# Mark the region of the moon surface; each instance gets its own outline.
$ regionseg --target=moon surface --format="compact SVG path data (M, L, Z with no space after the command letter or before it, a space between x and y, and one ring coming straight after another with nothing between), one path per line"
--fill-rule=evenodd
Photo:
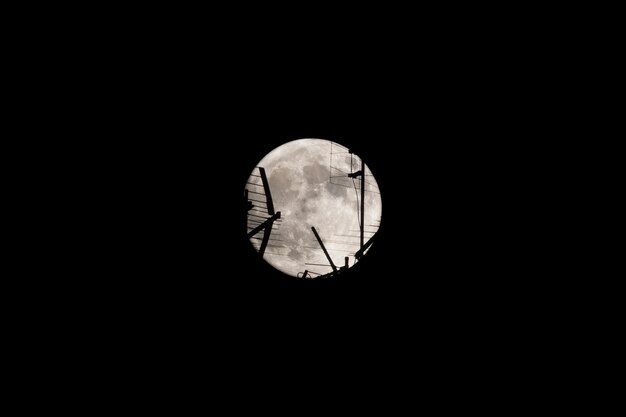
M262 256L265 261L283 273L295 277L316 278L334 271L312 230L314 226L332 261L338 269L345 266L347 256L349 268L359 261L354 256L360 248L361 192L361 159L340 144L322 139L298 139L279 146L264 157L253 170L246 184L245 194L250 202L247 219L250 242L257 251L261 250L264 237L267 241ZM374 177L365 163L364 192L364 244L377 232L381 220L382 206L380 190ZM281 214L279 219L271 215L260 169L265 171L274 211Z

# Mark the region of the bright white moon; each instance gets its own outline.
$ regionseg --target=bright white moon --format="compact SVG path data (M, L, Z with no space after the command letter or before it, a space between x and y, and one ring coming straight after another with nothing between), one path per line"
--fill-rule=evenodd
M339 144L324 139L299 139L287 143L275 149L263 158L252 171L245 188L245 194L248 201L248 236L253 246L269 264L286 274L300 278L315 278L340 273L347 263L348 267L353 266L370 247L380 224L382 209L380 190L374 177L369 169L357 155ZM318 233L319 241L312 229Z

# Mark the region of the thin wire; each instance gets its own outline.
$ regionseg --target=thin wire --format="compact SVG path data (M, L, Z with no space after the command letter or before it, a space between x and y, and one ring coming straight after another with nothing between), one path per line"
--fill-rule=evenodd
M336 183L335 183L331 181L330 183L334 185L336 185L348 188L353 188L352 186Z
M367 181L365 181L365 183L377 188L380 188L376 185L378 184L374 184Z
M258 218L268 219L272 217L267 213L259 211L258 211L254 213L248 213L249 216L260 217Z
M371 190L366 189L365 192L368 193L380 194L378 195L382 194L381 193L377 191Z
M336 251L352 253L353 251L351 250L335 248L327 247L326 249L329 251ZM306 246L301 246L301 248L306 248L316 250L322 250L322 249L318 247Z
M327 248L327 251L331 252L340 252L354 254L355 251L353 250L337 249Z
M249 229L248 231L254 230L255 228L260 226L260 224L251 224L246 227ZM271 231L275 233L272 234L275 235L279 236L280 234L281 233L276 233L281 229L272 227Z
M335 241L327 240L328 243L337 244L348 245L355 246L359 246L359 244L352 242L345 242Z
M331 169L334 169L347 175L348 175L348 173L338 168L331 166Z
M331 184L348 188L353 188L353 186L337 183L330 181ZM366 189L365 191L366 193L370 193L381 194L381 193L377 191L371 190ZM347 179L349 177L335 176L331 178L345 178ZM354 182L354 179L353 180Z
M254 236L250 238L252 239L259 240L263 240L263 238ZM281 242L284 240L278 239L274 239L276 238L269 237L269 240L277 241L281 241Z
M331 143L338 147L347 151L349 151L349 149L342 145L338 143L332 142Z
M272 230L274 233L272 233L272 236L280 236L280 233L275 233L276 232L280 229L277 228L272 228ZM247 226L249 230L248 231L248 232L255 229L259 225L254 225L250 226L251 225Z

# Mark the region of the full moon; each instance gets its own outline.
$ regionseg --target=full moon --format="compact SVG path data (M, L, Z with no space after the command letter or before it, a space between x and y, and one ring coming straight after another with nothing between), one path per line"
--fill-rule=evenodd
M248 203L247 220L248 239L265 261L280 271L293 277L308 279L330 277L340 274L358 262L372 246L381 221L382 205L380 190L372 173L365 163L349 149L335 142L322 139L299 139L284 144L273 150L262 159L252 171L246 183L244 195Z

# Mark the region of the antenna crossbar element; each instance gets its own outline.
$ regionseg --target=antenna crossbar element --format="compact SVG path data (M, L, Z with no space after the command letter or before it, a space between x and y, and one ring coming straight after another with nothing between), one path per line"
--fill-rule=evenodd
M271 228L272 225L275 220L280 218L281 214L282 213L278 212L271 217L266 220L253 229L248 233L248 238L252 237L262 230L268 227Z
M361 169L355 172L347 174L351 178L361 177L360 183L361 187L360 212L360 243L361 251L363 251L364 245L364 208L365 208L364 204L365 184L364 178L365 168L363 159L361 157Z
M274 215L274 209L273 202L271 194L270 189L265 170L263 167L259 167L260 172L264 190L265 191L267 207L268 212L270 215Z
M270 239L273 223L277 220L281 218L281 211L275 212L269 184L265 170L263 167L258 167L260 175L253 175L256 177L260 177L266 201L253 199L249 197L248 190L245 191L245 196L248 201L248 210L254 209L259 212L263 212L264 208L257 207L252 205L252 201L259 203L265 203L268 215L272 217L267 218L261 223L248 232L248 238L252 238L258 233L263 230L264 231L262 241L259 250L260 255L263 256L264 253ZM248 215L260 218L264 218L261 216L249 213ZM261 186L258 184L247 182L251 185ZM253 192L254 194L263 195L261 192Z

